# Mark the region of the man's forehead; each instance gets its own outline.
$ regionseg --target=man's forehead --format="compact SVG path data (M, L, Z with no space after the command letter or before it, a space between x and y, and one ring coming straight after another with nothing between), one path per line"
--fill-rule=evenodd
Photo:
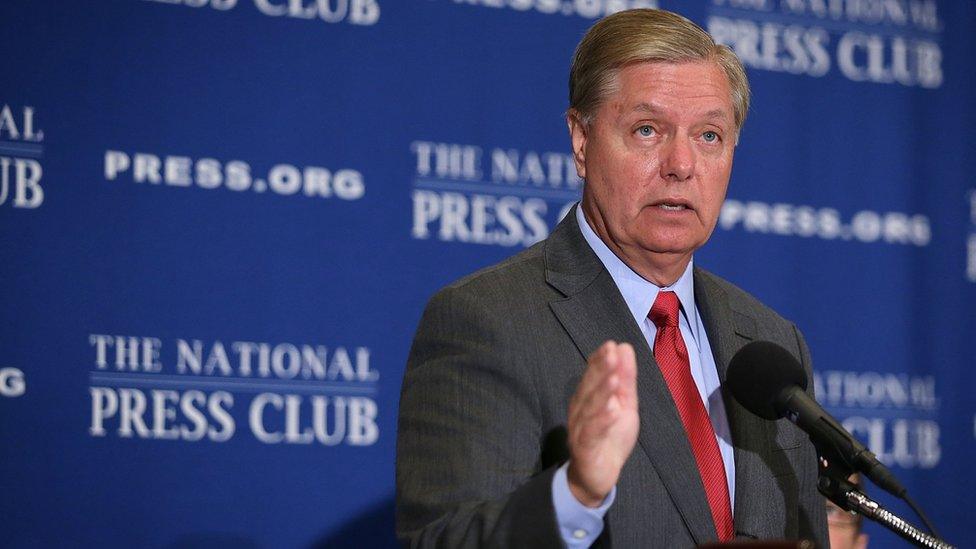
M734 118L731 91L726 74L717 63L709 61L673 62L643 62L622 67L618 73L615 89L608 98L616 115L621 116L635 113L655 116L690 115L707 120L732 122Z

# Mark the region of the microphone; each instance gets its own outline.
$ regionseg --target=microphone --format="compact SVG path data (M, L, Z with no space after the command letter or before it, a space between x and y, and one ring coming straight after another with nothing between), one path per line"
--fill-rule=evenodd
M764 341L756 341L748 344L738 351L731 361L727 373L726 383L735 399L744 407L755 415L770 420L774 420L785 417L807 433L821 455L842 461L851 470L860 471L881 488L899 497L905 497L906 490L888 469L866 448L805 392L807 385L807 376L801 365L791 353L775 343Z

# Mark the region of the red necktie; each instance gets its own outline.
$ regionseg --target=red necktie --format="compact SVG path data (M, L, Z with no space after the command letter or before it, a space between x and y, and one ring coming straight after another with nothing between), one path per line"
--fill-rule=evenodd
M670 291L661 291L658 295L648 316L657 327L653 350L655 359L670 390L690 442L720 541L731 541L734 536L733 523L726 474L714 431L703 403L691 374L688 353L679 329L678 319L680 303L675 293Z

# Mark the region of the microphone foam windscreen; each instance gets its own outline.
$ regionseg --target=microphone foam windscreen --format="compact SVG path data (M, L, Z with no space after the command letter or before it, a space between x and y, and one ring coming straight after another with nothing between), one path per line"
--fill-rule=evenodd
M806 390L807 379L803 368L790 352L775 343L764 341L754 341L741 348L732 359L727 372L726 383L735 399L749 411L765 419L774 420L782 416L776 408L776 400L785 389L795 385Z

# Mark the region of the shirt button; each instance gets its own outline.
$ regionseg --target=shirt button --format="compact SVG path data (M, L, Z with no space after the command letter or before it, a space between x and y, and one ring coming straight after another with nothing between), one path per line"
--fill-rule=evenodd
M576 539L582 539L586 537L587 535L587 531L583 529L576 529L573 533L573 537Z

